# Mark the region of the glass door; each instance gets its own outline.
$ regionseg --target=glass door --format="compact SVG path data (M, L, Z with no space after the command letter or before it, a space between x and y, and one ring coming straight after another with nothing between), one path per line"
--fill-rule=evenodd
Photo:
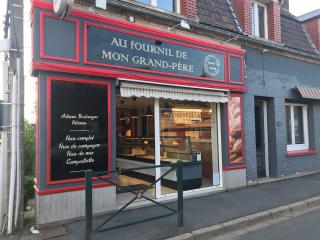
M122 169L145 167L153 166L155 163L155 141L154 110L154 99L132 97L130 98L117 97L116 121L117 143L117 150L116 154L117 160L117 168L124 168ZM127 171L117 176L117 180L122 186L126 186L126 189L117 189L117 199L118 203L126 203L127 201L132 195L128 190L134 191L146 189L155 179L155 169L142 169L144 170ZM146 191L146 196L153 198L155 198L155 187Z
M159 100L159 145L160 143L159 153L160 163L173 163L179 160L186 162L199 161L201 164L184 168L184 190L189 190L198 189L220 184L220 173L218 146L218 140L217 115L216 104L205 103L201 102L165 100ZM164 195L176 192L176 175L173 173L165 177L161 182L161 195ZM160 171L165 171L165 168Z

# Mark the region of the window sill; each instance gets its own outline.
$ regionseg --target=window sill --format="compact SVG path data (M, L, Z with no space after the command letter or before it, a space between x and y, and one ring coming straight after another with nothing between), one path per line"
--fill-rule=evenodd
M174 17L182 18L182 15L178 13L175 11L171 11L156 7L157 6L152 6L151 4L147 4L136 1L130 0L122 0L122 2L126 4L130 4L134 6L157 12L160 12L164 14L170 15Z
M291 151L287 151L287 157L295 157L299 156L312 155L316 155L317 153L317 151L316 150L308 149L306 150Z

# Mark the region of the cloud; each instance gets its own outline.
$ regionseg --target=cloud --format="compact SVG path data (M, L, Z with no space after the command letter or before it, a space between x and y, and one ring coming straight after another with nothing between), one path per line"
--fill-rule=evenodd
M290 12L295 15L298 16L317 9L320 9L320 1L318 0L308 0L304 1L298 0L290 0Z

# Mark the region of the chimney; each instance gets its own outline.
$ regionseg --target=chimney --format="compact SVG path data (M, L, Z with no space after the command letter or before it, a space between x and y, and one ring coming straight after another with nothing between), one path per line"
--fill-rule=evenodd
M289 0L279 0L279 4L282 6L280 7L286 10L289 11L289 5L290 7L289 2Z
M233 0L233 7L235 11L241 25L243 32L250 34L252 33L252 19L251 4L251 0Z
M280 6L279 2L275 1L273 1L267 5L268 19L268 23L269 39L277 42L281 42L281 23L280 10ZM285 1L283 2L289 2L287 1L289 0Z
M197 19L197 0L181 0L180 3L180 11L182 15L193 18Z
M317 10L316 10L298 17L298 20L302 21L304 24L306 28L311 39L318 50L320 51L320 9L319 9Z

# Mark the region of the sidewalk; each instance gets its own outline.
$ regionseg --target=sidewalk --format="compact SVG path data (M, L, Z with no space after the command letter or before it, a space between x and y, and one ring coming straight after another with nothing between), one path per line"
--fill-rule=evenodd
M123 240L127 239L134 240L150 240L163 239L209 226L270 209L285 205L312 197L320 194L320 174L317 174L262 184L256 186L195 198L184 200L184 228L178 230L176 216L171 217L140 224L93 235L93 239L101 239ZM163 214L165 210L161 208L152 206L128 211L113 219L109 226L157 215ZM85 226L83 221L77 221L67 226L68 235L56 239L62 240L71 239L83 239ZM99 217L94 219L94 227L107 217ZM167 205L175 206L175 202Z
M226 192L200 197L188 199L184 201L184 228L181 229L177 228L177 220L176 216L161 219L144 223L102 233L98 233L93 234L93 240L124 240L128 239L133 240L151 240L164 239L227 221L270 209L285 205L310 198L320 194L320 174L306 176L262 184L254 186ZM123 223L163 214L167 211L159 207L152 206L128 211L122 213L110 222L108 227ZM77 240L84 239L85 229L85 225L84 220L80 221L76 221L66 226L68 234L62 237L55 238L55 240ZM94 218L93 226L97 226L101 222L105 220L106 216ZM175 203L170 203L169 206L175 206Z

